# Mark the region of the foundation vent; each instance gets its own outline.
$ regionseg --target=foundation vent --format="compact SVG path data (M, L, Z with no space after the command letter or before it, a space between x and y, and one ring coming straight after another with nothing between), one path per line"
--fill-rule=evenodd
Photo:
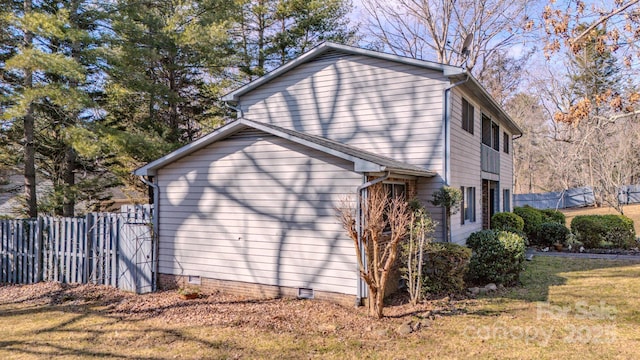
M313 289L307 288L298 288L298 296L296 297L303 299L313 299L314 297L314 293Z
M197 285L201 285L201 277L199 276L195 276L189 275L188 278L188 283L190 284Z

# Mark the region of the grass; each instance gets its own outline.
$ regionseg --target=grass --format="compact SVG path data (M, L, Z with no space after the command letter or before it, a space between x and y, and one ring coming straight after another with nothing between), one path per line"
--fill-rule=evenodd
M619 214L616 210L610 207L590 207L586 208L572 209L568 209L560 210L566 215L566 225L570 228L571 221L575 216L580 215L592 215ZM627 205L623 207L624 215L630 218L634 221L634 225L636 234L640 235L640 204L635 204L631 205Z
M393 332L397 325L424 315L424 308L412 308L407 305L387 310L395 316L379 321L371 320L371 329L345 330L341 324L348 322L346 318L335 318L336 327L303 332L267 326L257 328L240 323L223 325L217 324L204 326L180 322L175 323L151 316L143 318L110 312L111 304L103 302L75 303L71 301L58 304L44 303L37 305L27 301L0 301L0 359L68 358L191 359L267 358L290 359L308 358L349 359L409 359L418 358L451 359L465 358L536 359L629 359L637 357L640 340L640 264L634 262L536 257L527 267L521 278L522 285L493 296L458 301L442 300L433 303L433 308L439 309L429 326L404 337ZM354 317L363 316L357 309L350 310ZM284 306L297 306L300 302L292 301ZM322 311L322 306L308 306L318 311ZM256 314L268 320L270 315ZM389 330L380 335L379 329Z

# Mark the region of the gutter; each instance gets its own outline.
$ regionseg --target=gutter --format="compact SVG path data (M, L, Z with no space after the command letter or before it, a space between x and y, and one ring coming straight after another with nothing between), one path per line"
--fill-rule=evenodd
M356 209L356 228L358 239L358 246L359 246L363 264L366 266L366 255L362 241L364 216L361 207L363 197L363 191L372 186L386 180L390 177L391 173L387 171L384 176L365 182L357 188L358 199ZM362 300L363 296L366 292L366 285L360 275L359 262L356 262L357 276L357 294L355 307L358 307L362 305ZM363 175L363 180L366 180L366 175Z
M236 111L236 118L239 119L244 118L244 114L242 110L229 104L229 102L225 101L224 104L227 107L235 111Z
M154 277L152 281L152 290L153 292L157 291L158 274L159 250L159 228L158 224L159 212L159 186L156 184L144 178L144 176L140 176L141 181L147 185L153 188L153 213L152 218L153 240L153 250L154 254L153 263L154 272L153 270Z
M450 122L451 116L451 90L456 87L470 81L470 76L464 71L465 78L464 79L453 84L448 85L444 90L444 95L443 128L445 145L444 148L444 181L446 186L450 186L451 174L451 135L450 137L451 126ZM446 242L450 242L449 235L446 226L443 226L443 237ZM443 211L443 224L447 224L446 211Z

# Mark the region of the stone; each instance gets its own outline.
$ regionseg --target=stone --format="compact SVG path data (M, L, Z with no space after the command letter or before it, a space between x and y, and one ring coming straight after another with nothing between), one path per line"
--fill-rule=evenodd
M332 332L336 330L337 328L337 326L333 324L322 324L317 328L322 332Z
M396 330L398 334L403 335L407 335L413 332L413 330L411 326L406 324L402 324Z
M432 322L430 319L423 319L420 322L421 329L422 328L430 327Z
M474 296L479 294L480 290L481 289L477 287L473 287L468 289L469 293Z
M497 291L497 287L495 283L490 283L486 285L485 288L487 292L493 292Z
M505 290L505 286L502 284L498 284L498 290L502 291Z
M385 329L379 329L374 332L375 335L379 337L386 337L387 335L387 330Z

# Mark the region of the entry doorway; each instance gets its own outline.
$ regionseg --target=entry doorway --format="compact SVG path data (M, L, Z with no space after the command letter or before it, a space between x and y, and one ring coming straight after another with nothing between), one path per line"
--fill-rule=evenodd
M495 213L499 212L499 203L500 199L499 190L499 182L490 180L482 179L482 207L483 225L483 229L491 229L491 218Z

